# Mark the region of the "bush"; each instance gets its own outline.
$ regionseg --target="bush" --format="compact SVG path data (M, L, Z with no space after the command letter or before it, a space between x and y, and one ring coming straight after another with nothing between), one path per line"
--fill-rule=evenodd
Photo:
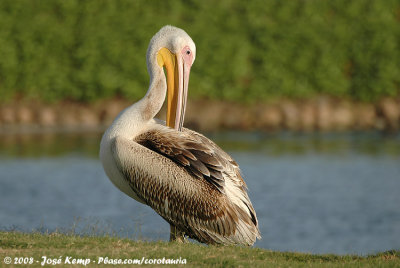
M24 96L49 101L64 99L87 101L119 95L136 100L143 96L148 86L148 76L145 61L145 54L149 40L163 25L170 24L183 28L191 35L197 46L197 58L192 70L190 85L190 96L248 102L280 97L306 98L321 94L367 101L373 101L384 96L398 96L400 88L400 2L396 0L356 0L320 1L316 0L280 1L242 1L238 0L204 1L136 1L77 0L59 1L1 0L0 8L0 89L3 99Z

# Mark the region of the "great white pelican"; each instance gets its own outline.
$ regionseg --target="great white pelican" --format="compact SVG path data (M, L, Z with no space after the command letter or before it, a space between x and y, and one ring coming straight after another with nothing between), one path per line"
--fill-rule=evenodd
M101 141L100 156L105 172L114 185L123 192L138 201L149 206L170 224L170 240L183 241L185 236L207 244L226 244L253 245L260 235L256 213L248 196L246 185L240 173L238 164L225 152L213 142L201 134L183 127L190 70L196 56L195 44L186 32L173 26L165 26L151 39L147 52L147 66L150 77L150 84L147 92L143 98L121 112L104 134ZM166 122L154 118L163 104L167 94L167 113Z

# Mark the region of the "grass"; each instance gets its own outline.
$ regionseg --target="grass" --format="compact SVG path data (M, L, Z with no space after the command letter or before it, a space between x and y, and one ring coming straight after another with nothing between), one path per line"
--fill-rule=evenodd
M319 255L313 254L282 252L271 251L257 248L251 248L227 246L208 246L190 243L184 244L161 242L145 242L106 236L84 236L68 235L57 233L44 234L38 233L0 232L0 267L21 267L26 265L14 264L22 257L34 258L29 267L40 267L44 255L51 261L61 259L61 265L48 264L47 266L69 266L82 267L82 264L65 265L66 257L70 261L81 259L83 260L90 259L89 267L108 266L126 267L133 265L114 264L98 265L99 258L118 259L158 259L186 259L186 267L309 267L400 267L400 251L389 251L373 255L365 256L348 255L342 256L330 254ZM8 265L3 264L5 257L11 257L12 264Z

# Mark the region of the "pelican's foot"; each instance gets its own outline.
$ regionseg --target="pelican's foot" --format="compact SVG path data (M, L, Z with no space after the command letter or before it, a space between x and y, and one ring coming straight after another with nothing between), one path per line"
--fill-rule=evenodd
M188 242L184 235L184 233L177 229L175 226L171 225L170 226L170 242L173 242L184 243Z

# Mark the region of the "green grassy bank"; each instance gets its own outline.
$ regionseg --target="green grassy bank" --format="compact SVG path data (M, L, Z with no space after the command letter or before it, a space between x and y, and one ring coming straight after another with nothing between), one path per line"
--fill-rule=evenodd
M0 81L1 101L21 97L25 97L49 101L69 99L81 101L89 101L117 96L137 99L143 95L148 85L148 78L145 61L146 48L151 37L162 25L171 24L183 28L191 35L197 45L197 58L192 70L190 85L190 98L203 98L242 102L260 101L283 97L296 98L307 98L318 95L324 95L366 101L372 101L389 96L398 96L400 90L400 2L396 0L283 1L277 0L260 1L222 0L187 1L179 0L155 2L146 0L131 1L79 0L59 1L1 0L0 5Z
M318 255L312 254L277 252L254 248L215 246L207 246L189 243L185 244L172 244L165 242L141 242L113 237L82 237L57 234L29 234L14 232L0 232L0 262L3 267L21 267L13 262L25 261L19 257L28 257L27 262L32 258L30 267L41 267L43 256L56 262L60 258L61 265L76 260L91 260L87 266L97 267L100 259L100 266L111 266L102 264L107 256L109 260L122 259L145 259L149 260L160 259L186 260L186 267L318 267L400 267L400 251L391 251L363 257L358 256ZM6 257L10 257L12 264L6 266L4 262ZM118 267L127 266L121 264L122 265L113 265Z

